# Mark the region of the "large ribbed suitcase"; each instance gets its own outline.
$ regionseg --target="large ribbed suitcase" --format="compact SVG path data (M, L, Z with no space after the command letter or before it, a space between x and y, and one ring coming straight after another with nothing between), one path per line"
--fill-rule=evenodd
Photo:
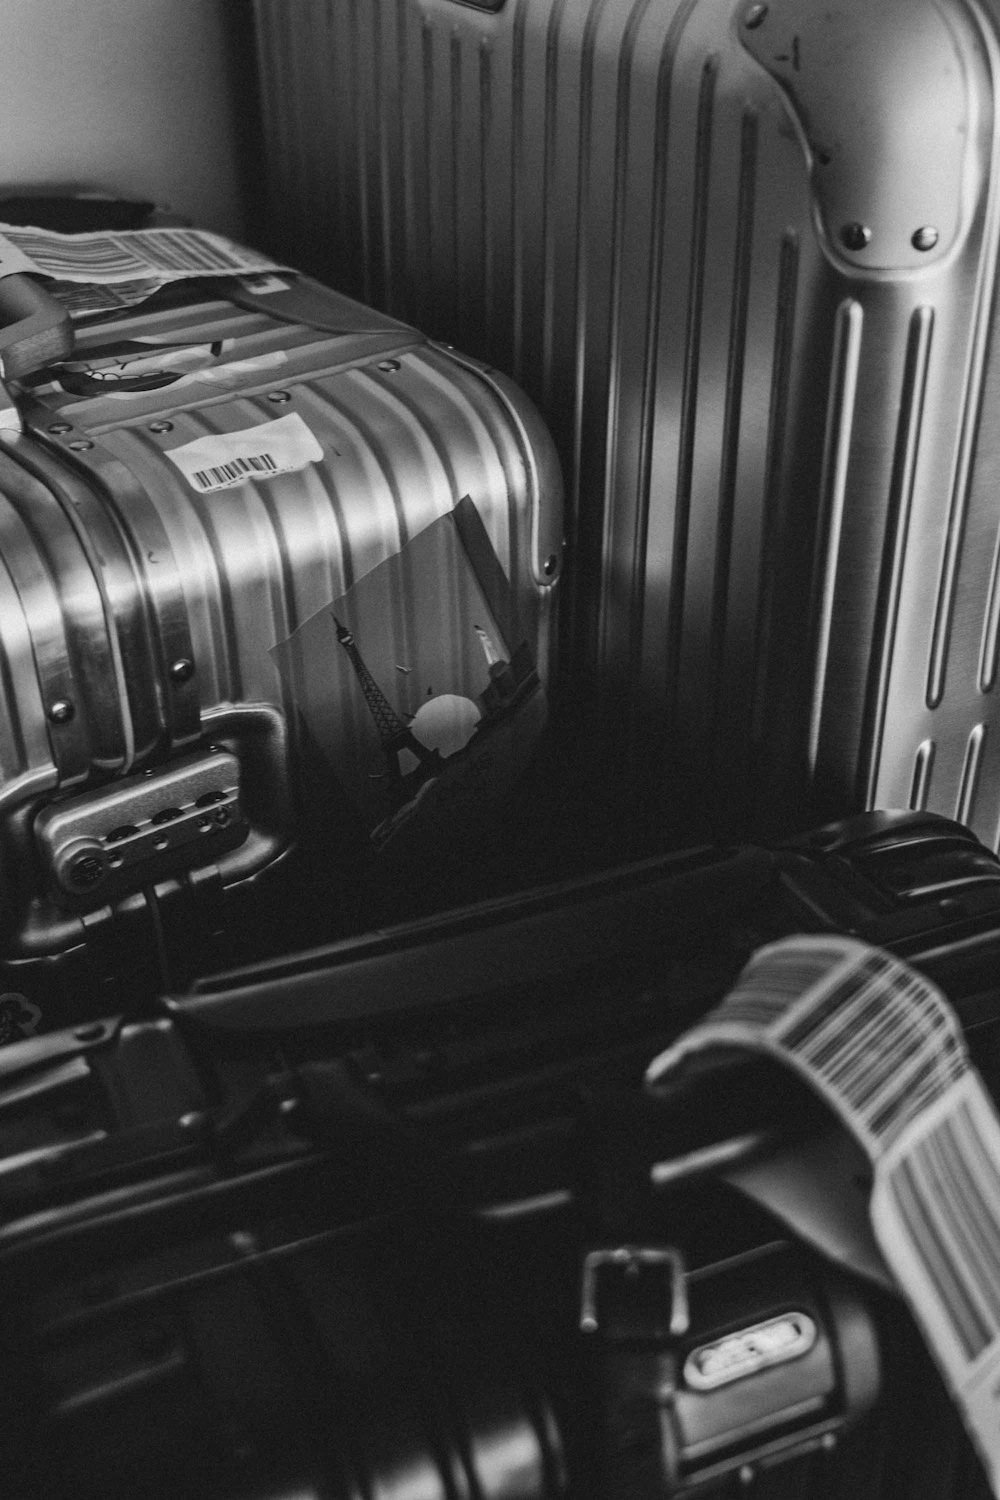
M155 990L239 954L306 941L298 919L310 895L326 934L355 920L349 903L362 863L407 844L414 858L433 867L441 844L487 816L530 757L545 717L553 591L561 560L560 478L551 443L534 410L507 379L318 284L290 274L249 287L237 278L185 281L130 309L84 313L75 324L75 348L32 347L26 333L58 320L39 285L15 274L0 282L7 319L5 373L15 377L0 433L0 773L2 777L0 947L6 1001L30 1029L121 995ZM195 270L206 244L187 232ZM57 248L71 261L85 252L71 240Z
M572 577L564 601L568 665L593 673L623 747L622 710L635 719L634 753L675 792L693 790L733 828L746 814L771 827L867 806L924 807L959 816L993 844L1000 833L1000 742L997 723L998 517L995 482L998 18L996 6L967 0L767 0L357 0L337 5L256 0L269 181L277 234L323 275L507 368L534 395L557 438L568 482Z

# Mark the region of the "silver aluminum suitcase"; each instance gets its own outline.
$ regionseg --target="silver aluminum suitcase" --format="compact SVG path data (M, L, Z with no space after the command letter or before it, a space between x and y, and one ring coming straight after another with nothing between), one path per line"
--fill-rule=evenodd
M255 0L273 214L288 247L328 278L504 367L534 395L557 438L566 474L572 567L562 605L576 700L590 672L618 730L624 709L633 716L632 752L678 801L698 797L731 829L739 821L774 827L868 806L927 808L958 816L994 846L1000 837L1000 726L996 690L1000 584L995 437L999 359L993 334L1000 172L997 156L998 6L991 0L628 0Z
M531 404L506 379L307 279L289 275L256 294L233 281L192 283L123 314L82 319L70 358L20 380L0 431L0 849L3 863L0 955L5 1025L14 1035L138 996L147 967L151 989L211 962L197 942L242 929L246 951L302 940L293 886L266 884L304 847L325 890L327 931L376 832L383 847L400 828L429 864L457 825L451 802L479 817L530 755L544 712L553 591L560 564L562 492L552 445ZM468 721L462 742L432 743L423 726L441 706L459 706ZM17 277L0 283L8 318ZM24 319L6 337L21 351Z

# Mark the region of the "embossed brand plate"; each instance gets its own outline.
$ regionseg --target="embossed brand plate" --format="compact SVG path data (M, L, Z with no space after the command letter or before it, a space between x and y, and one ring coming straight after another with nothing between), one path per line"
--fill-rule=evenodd
M712 1390L770 1367L790 1361L808 1352L816 1342L817 1332L813 1319L803 1312L793 1310L698 1347L687 1356L683 1371L685 1383L694 1390Z

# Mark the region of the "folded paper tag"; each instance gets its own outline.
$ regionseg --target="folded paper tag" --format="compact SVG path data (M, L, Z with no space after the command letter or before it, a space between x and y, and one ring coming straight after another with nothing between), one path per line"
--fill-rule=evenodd
M690 1055L718 1047L746 1047L789 1066L823 1098L864 1151L874 1170L869 1215L877 1246L941 1370L989 1476L994 1494L1000 1496L1000 1123L981 1080L969 1060L960 1026L944 997L927 980L890 955L844 937L788 938L756 953L721 1006L651 1062L646 1085L656 1094Z
M0 224L0 277L25 272L49 278L48 290L76 316L137 304L170 282L197 277L268 277L256 292L275 290L271 273L286 269L268 257L208 231L185 228L160 228L136 231L64 234L38 228Z

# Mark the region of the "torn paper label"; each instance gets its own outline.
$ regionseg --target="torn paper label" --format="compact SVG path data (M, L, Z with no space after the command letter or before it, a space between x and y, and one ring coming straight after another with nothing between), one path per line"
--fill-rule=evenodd
M300 470L322 459L322 449L314 434L298 414L292 413L281 418L236 432L211 434L165 452L165 456L177 467L191 486L200 494L209 494L237 486L249 480L262 480Z
M22 270L64 281L117 284L151 276L161 282L192 277L251 274L285 269L270 258L211 232L184 228L172 228L68 235L35 228L0 225L0 275Z
M135 306L171 282L190 278L217 277L255 278L251 290L260 295L284 288L272 272L289 270L265 256L208 231L180 228L67 235L32 227L0 225L0 276L26 272L51 279L47 289L76 317Z

